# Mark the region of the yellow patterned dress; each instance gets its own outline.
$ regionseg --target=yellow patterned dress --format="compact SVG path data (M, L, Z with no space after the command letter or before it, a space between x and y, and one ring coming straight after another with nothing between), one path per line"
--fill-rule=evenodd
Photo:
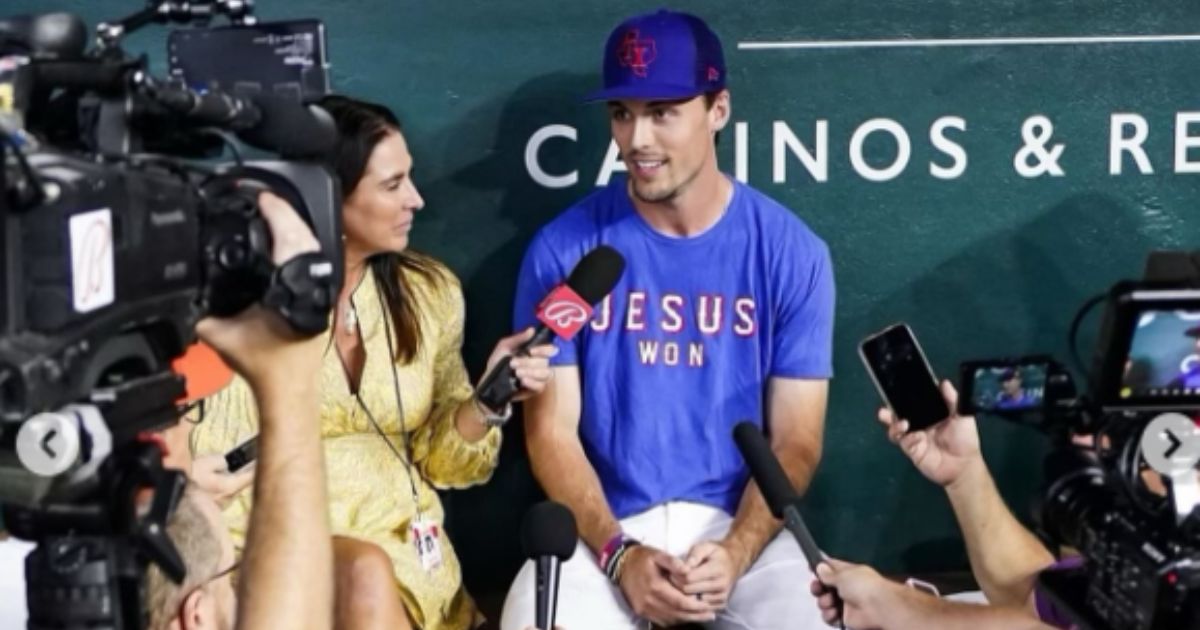
M459 561L443 533L441 566L429 573L423 569L409 527L416 512L407 468L376 431L350 391L340 358L330 342L320 374L322 434L328 478L329 514L333 534L369 541L382 547L390 556L404 603L412 619L424 630L461 630L477 623L476 607L463 588ZM459 488L486 482L497 464L501 433L494 428L479 442L468 443L458 434L454 419L456 409L473 394L461 357L464 307L460 284L450 271L438 265L438 283L408 271L420 307L423 343L420 353L408 365L396 365L404 416L402 424L408 433L421 515L441 526L445 513L434 488ZM384 328L392 323L382 308L375 283L369 272L352 295L367 356L361 379L360 396L398 452L405 453ZM192 433L192 451L197 455L223 453L258 433L258 418L251 393L244 382L239 379L206 403L204 420ZM247 527L252 494L248 488L233 500L224 513L240 557Z

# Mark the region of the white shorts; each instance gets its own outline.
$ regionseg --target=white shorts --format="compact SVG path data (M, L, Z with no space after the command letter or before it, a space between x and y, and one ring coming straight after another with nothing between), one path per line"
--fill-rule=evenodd
M799 547L790 533L783 531L769 543L752 567L735 584L728 605L708 627L718 630L827 630L810 589L813 576ZM644 628L627 604L621 592L609 582L598 566L596 556L580 541L573 557L561 569L556 625L566 630L616 630ZM640 541L682 558L697 543L708 540L719 541L725 536L733 521L731 516L716 507L677 502L661 505L621 521L624 532ZM536 595L534 563L528 561L516 578L507 596L501 622L501 630L522 630L534 624Z
M11 538L0 543L0 628L24 628L26 624L27 612L25 572L24 565L25 559L35 547L35 543Z

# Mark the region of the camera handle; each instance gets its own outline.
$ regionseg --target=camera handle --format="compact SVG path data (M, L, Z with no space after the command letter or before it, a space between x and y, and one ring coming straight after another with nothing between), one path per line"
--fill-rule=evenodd
M253 0L193 0L189 2L168 0L148 0L147 7L126 17L110 22L102 22L97 27L97 45L102 49L110 49L118 47L122 38L150 24L158 23L207 24L216 15L225 15L235 25L254 25L257 19L253 16Z

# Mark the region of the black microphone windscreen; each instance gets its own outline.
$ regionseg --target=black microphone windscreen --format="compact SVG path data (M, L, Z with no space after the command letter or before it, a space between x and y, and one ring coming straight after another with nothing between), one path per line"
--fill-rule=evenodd
M567 285L589 304L593 306L611 292L622 275L626 261L618 251L607 245L600 245L587 254L576 264L567 281Z
M562 561L568 560L573 554L577 545L577 531L575 518L569 509L561 504L551 501L544 501L532 507L527 513L523 521L521 531L522 546L526 557L533 559L546 556L553 556Z
M783 518L783 509L796 498L795 490L759 427L747 420L737 424L734 430L734 439L743 457L750 468L752 476L758 485L772 514L777 518Z
M320 107L304 105L292 98L263 93L254 95L251 99L262 115L258 124L237 134L245 141L256 147L277 153L286 158L319 157L331 151L337 139L337 129L331 116Z

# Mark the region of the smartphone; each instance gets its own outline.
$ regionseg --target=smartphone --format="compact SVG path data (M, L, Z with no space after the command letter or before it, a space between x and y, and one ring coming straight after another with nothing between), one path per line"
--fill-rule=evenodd
M258 451L256 435L245 442L226 453L225 457L228 472L233 473L238 471L246 466L257 458Z
M863 340L859 347L859 353L876 387L884 401L898 417L908 421L910 431L927 428L949 417L950 412L940 391L937 380L925 355L910 328L905 323L897 323Z

